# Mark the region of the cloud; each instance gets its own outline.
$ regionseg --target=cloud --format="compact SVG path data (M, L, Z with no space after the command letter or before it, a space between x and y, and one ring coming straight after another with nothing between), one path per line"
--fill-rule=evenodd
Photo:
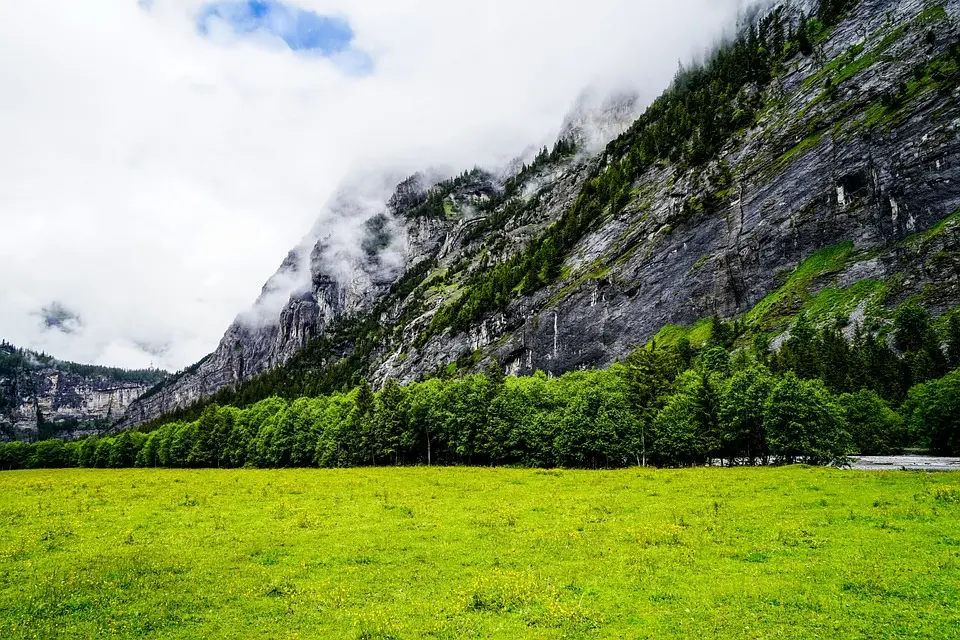
M253 329L276 322L280 313L291 297L310 292L317 278L329 278L355 303L370 291L375 280L384 280L396 276L406 263L405 243L397 223L389 214L386 204L403 176L386 170L359 172L346 178L322 209L309 232L286 257L278 270L267 281L255 303L240 313L238 319L243 326Z
M66 334L70 334L75 332L80 329L83 325L81 318L58 301L54 301L39 310L36 315L40 316L41 328L48 330L54 330Z
M330 45L319 54L289 45L297 30L236 28L219 16L204 35L197 22L212 5L198 0L117 0L12 2L0 23L0 141L0 225L4 245L0 255L0 335L17 344L43 350L61 358L110 365L184 367L214 348L227 325L255 299L281 259L314 227L321 227L338 184L348 175L408 174L425 167L466 168L502 164L527 147L550 143L583 87L636 89L645 104L662 91L682 60L698 55L735 22L737 0L685 0L668 4L654 0L488 0L482 3L445 0L290 0L279 6L292 15L343 20L352 35L346 49ZM72 333L43 330L34 313L55 300L84 320ZM369 57L369 72L346 72L353 51Z

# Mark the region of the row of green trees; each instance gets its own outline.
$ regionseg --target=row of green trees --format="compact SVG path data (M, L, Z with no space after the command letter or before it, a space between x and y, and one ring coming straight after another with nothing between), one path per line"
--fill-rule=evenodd
M772 371L780 373L791 371L804 378L823 380L830 390L837 393L849 392L864 388L873 390L896 405L902 404L914 385L942 377L951 370L960 367L960 314L953 313L940 329L935 326L926 310L915 304L904 304L896 311L890 336L863 331L859 326L853 331L852 340L846 340L840 325L828 325L816 330L804 315L793 324L790 337L775 353L769 353L765 344L758 344L758 351Z
M840 464L852 453L886 454L910 445L925 446L941 453L960 454L960 369L910 388L902 403L889 404L866 380L842 394L832 391L829 383L815 376L804 377L793 370L776 372L764 363L763 350L730 352L717 344L696 355L684 341L674 347L644 347L608 370L572 372L556 379L540 373L529 377L505 378L497 365L488 372L451 379L437 378L403 387L392 381L376 394L365 382L352 391L289 401L274 396L245 409L210 404L195 421L169 423L149 433L127 432L112 438L92 438L75 442L9 443L0 447L0 468L81 466L88 467L272 467L440 464L555 466L595 468L645 464L679 466L711 463L736 464L787 463Z

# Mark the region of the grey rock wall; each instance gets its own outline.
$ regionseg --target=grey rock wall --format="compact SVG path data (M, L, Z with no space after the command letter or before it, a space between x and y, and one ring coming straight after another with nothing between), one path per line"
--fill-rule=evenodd
M83 376L59 370L56 366L41 366L0 375L0 440L34 440L39 436L76 437L108 431L109 426L123 416L130 405L149 388L147 384L121 381L101 376Z

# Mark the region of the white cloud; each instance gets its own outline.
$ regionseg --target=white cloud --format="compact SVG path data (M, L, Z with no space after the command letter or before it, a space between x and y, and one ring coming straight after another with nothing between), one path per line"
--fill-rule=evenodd
M345 175L375 165L410 171L422 166L468 167L499 162L527 146L550 140L577 94L588 84L635 86L647 102L668 84L680 58L689 59L732 25L738 0L590 0L487 0L483 3L442 0L306 0L295 3L321 14L345 16L356 32L356 49L369 53L375 66L369 77L349 77L339 63L220 33L213 39L198 36L195 19L203 5L195 0L154 0L148 12L134 0L37 0L7 5L0 23L0 252L0 337L69 359L124 366L184 367L211 350L237 313L250 305L284 256L312 227L325 202ZM84 324L72 333L44 330L36 312L55 301L79 316Z

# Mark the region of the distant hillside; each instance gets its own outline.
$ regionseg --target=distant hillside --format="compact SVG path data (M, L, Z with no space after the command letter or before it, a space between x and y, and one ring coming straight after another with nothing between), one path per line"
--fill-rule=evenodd
M167 372L158 369L130 370L62 361L46 354L16 347L0 340L0 440L18 439L31 440L52 437L69 437L105 431L116 422L130 404L152 386L167 378Z

